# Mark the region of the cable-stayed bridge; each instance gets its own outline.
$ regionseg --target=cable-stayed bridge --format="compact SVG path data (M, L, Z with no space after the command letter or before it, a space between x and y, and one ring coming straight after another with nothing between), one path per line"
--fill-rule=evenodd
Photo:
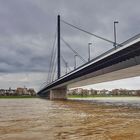
M51 99L66 99L66 97L67 89L82 86L89 85L103 82L115 80L132 77L136 76L140 76L140 34L137 35L131 38L120 44L116 42L116 34L114 34L114 41L112 41L103 37L99 36L88 31L78 27L72 24L60 19L60 17L58 14L57 23L57 32L55 35L55 37L52 51L50 64L47 82L46 81L45 85L38 93L39 96L47 97ZM113 45L114 47L110 49L98 56L92 59L91 60L90 53L90 47L91 43L89 43L88 50L88 61L74 49L61 35L61 31L60 24L61 22L75 29L95 37L109 43ZM67 46L74 54L74 68L72 71L72 68L68 63L61 52L61 42ZM65 66L65 74L62 75L61 70L62 70L61 63L61 59ZM82 65L78 66L77 66L76 62L76 58L79 58L83 63ZM57 48L55 48L56 43L57 44Z

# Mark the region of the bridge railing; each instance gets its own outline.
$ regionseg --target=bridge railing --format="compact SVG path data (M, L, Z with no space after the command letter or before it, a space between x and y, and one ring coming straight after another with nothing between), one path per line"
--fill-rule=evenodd
M119 45L123 46L139 38L140 38L140 34L138 34L136 35L131 38L130 38Z

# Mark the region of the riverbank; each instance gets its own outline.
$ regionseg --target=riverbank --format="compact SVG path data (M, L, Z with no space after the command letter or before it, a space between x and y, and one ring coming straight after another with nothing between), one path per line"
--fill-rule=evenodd
M93 95L89 96L91 95L87 96L75 95L69 95L66 97L71 98L101 98L99 97L103 98L101 97L108 97L106 98L111 97L111 98L114 97L140 97L138 96L134 96L122 95L118 95L120 96L116 95L117 96L113 95L114 96L110 95L97 95L91 96Z
M127 106L131 107L129 106L133 107L140 108L140 97L132 96L133 97L128 96L130 97L104 97L88 98L68 98L69 100L76 101L81 101L88 102L94 104L102 104L106 106L106 105L109 106L107 105L111 106L109 105L114 106L122 106L129 107Z
M37 96L0 96L0 99L12 99L25 98L37 98Z

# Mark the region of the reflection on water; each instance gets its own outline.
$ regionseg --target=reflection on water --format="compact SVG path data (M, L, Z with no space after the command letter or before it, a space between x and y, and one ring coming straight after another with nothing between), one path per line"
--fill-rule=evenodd
M113 104L107 105L99 102L89 101L88 102L82 101L76 101L72 100L64 101L52 101L41 99L0 99L0 140L59 140L63 139L72 140L128 140L140 140L140 108L126 105L126 106L119 105L115 106Z

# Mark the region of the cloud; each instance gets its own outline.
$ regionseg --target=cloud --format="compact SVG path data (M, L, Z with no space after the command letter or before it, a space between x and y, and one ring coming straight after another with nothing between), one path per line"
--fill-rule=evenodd
M15 0L1 0L0 3L0 69L0 74L13 74L20 73L22 74L27 72L33 75L36 73L48 73L50 57L53 42L56 29L57 14L60 14L63 19L71 23L103 37L113 40L113 24L114 20L118 20L120 22L117 26L117 41L120 43L140 32L139 24L140 20L139 16L140 12L139 8L140 2L139 0L133 0L135 1L127 0L107 0L73 0L69 1L63 0L21 0L23 1ZM88 58L87 49L88 42L92 42L93 46L92 53L93 58L105 51L113 47L113 45L100 40L96 38L83 33L80 31L73 29L62 23L61 24L61 34L68 43L75 49L86 59ZM67 62L68 62L71 69L74 65L74 55L62 42L62 54ZM64 65L62 65L62 71L66 71ZM77 60L78 64L82 64L81 60Z
M1 75L0 76L0 88L6 88L4 89L11 87L16 89L18 87L24 87L24 86L29 88L33 88L31 87L35 88L36 91L38 91L43 85L44 87L43 82L46 81L47 76L46 73L31 73L25 72L27 73L5 73Z

